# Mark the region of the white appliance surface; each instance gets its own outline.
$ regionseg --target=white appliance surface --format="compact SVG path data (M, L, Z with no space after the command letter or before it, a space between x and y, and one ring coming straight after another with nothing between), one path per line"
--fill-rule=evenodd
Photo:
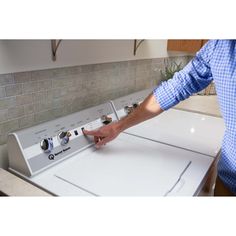
M125 132L154 140L168 144L184 148L215 157L218 153L221 147L221 144L224 132L224 124L222 118L215 117L174 109L169 109L158 116L152 119L130 128L125 131ZM123 117L125 114L123 108L117 112L119 117Z
M169 111L154 119L127 130L130 134L122 133L114 140L99 150L95 149L92 137L83 136L83 128L93 130L116 120L117 115L114 114L114 104L106 103L82 111L9 134L8 143L9 169L36 185L58 196L167 196L172 195L179 196L183 195L190 196L197 194L206 174L214 159L215 154L220 146L219 137L222 131L221 120L216 120L212 117L174 110ZM128 100L120 99L122 107L132 104L136 107L140 101L129 94ZM148 91L146 90L136 94L145 97ZM120 108L121 113L125 110Z
M47 189L57 195L108 196L158 196L171 195L172 187L180 180L185 183L180 186L186 189L181 193L180 188L174 189L176 195L194 195L201 181L204 177L213 160L213 158L199 154L136 137L126 134L121 134L118 138L105 147L98 150L92 147L82 152L47 171L30 179L42 187ZM198 173L189 179L185 179L184 174L189 170Z

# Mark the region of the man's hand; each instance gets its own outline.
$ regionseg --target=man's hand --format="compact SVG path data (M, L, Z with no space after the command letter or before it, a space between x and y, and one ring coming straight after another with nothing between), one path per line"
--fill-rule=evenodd
M119 122L115 122L108 125L102 127L96 130L89 131L87 130L83 130L84 135L90 135L94 136L94 141L97 149L116 138L120 133L122 130L120 129Z
M102 127L97 130L89 131L85 130L83 131L85 135L90 135L94 136L94 140L97 148L101 147L102 146L116 138L120 133L127 129L144 121L152 118L164 111L160 108L159 104L156 100L153 94L150 94L144 101L127 116L118 121Z

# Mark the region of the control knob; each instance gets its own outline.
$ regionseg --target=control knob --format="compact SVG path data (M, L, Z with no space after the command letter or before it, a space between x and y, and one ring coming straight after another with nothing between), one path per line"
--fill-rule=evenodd
M133 111L133 107L131 106L125 106L124 108L124 112L128 115Z
M112 122L112 118L106 115L103 115L101 118L101 122L105 125L106 125Z
M46 153L51 152L53 148L53 139L51 138L47 138L43 139L40 143L40 146L42 150Z
M69 138L71 135L72 134L68 131L63 131L58 134L58 139L61 145L65 145L69 142Z
M133 107L134 109L138 107L140 105L137 103L133 103Z
M140 105L138 103L134 103L130 106L125 106L124 109L125 113L128 115L135 109Z

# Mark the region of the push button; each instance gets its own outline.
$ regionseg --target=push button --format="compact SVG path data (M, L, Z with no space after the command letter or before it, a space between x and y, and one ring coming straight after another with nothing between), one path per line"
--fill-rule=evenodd
M77 136L78 135L78 131L76 130L74 130L74 134Z

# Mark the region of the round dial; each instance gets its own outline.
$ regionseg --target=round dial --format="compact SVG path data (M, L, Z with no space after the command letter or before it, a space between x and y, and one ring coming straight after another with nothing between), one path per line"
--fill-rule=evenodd
M47 138L43 139L40 143L40 146L43 151L46 152L51 152L53 148L53 139L51 138Z
M125 106L124 109L125 113L128 115L133 111L133 107L131 106Z
M112 118L106 115L103 115L101 118L101 122L105 125L106 125L112 122Z
M61 145L65 145L69 142L69 138L71 135L72 134L68 131L63 131L58 134L58 139Z

